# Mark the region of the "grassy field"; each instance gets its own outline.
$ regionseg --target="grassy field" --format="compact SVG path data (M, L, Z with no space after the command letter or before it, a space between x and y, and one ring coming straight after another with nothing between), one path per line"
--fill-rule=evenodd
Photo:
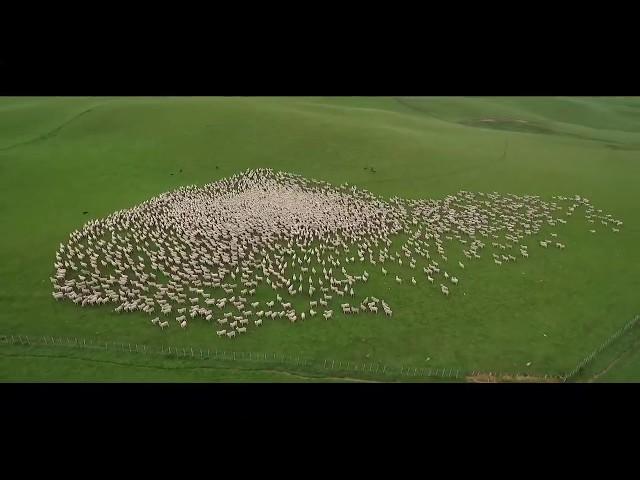
M574 380L584 382L637 382L640 370L640 329L637 325L617 339L595 357L594 360L585 367L578 374Z
M640 98L440 98L0 98L0 335L16 334L85 337L155 346L166 345L299 355L311 358L424 368L453 367L467 370L521 372L537 375L565 373L640 310L636 294L640 289L640 188ZM556 231L568 248L542 252L530 241L531 259L498 269L487 257L467 268L456 296L448 299L426 284L395 286L391 276L374 275L362 293L386 297L394 307L393 320L379 316L311 320L295 325L277 321L234 341L218 338L209 324L196 322L186 331L153 329L145 314L114 314L109 307L83 308L51 299L49 278L57 246L89 219L105 216L181 185L206 183L258 166L283 170L339 184L346 181L384 196L437 199L460 190L542 195L585 195L597 207L626 222L619 235L600 227L593 236L584 220L577 218ZM0 380L42 380L291 381L291 374L262 370L248 373L226 366L203 369L188 363L169 366L112 352L68 358L61 352L0 345ZM637 348L605 374L610 380L640 378Z
M635 351L629 351L615 363L611 364L607 369L598 373L594 380L603 383L615 382L613 383L638 382L638 372L640 372L640 343L635 343Z

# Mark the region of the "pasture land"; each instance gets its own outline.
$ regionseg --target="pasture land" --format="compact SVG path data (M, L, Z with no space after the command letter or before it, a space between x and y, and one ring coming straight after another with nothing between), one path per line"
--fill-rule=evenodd
M280 352L287 355L418 368L457 368L467 371L525 372L533 376L565 374L613 332L639 313L640 269L640 98L1 98L0 107L0 335L40 335L86 337L151 346L171 345L245 352ZM359 292L387 299L393 305L394 317L374 316L319 318L291 324L283 319L235 340L219 338L207 322L195 322L185 331L174 327L164 331L151 326L147 314L115 314L110 306L85 308L52 299L49 279L57 246L88 219L99 218L184 184L204 184L249 168L265 167L341 184L346 181L380 195L413 198L440 198L460 190L541 195L580 195L625 222L619 234L577 218L556 230L567 249L539 252L530 241L531 259L496 268L489 256L469 265L455 296L447 298L425 284L396 286L391 275L384 277L377 272ZM225 365L207 370L181 360L153 360L112 352L66 358L60 351L0 345L0 380L42 380L291 381L297 372L243 371ZM631 344L625 355L597 380L640 379L637 344ZM300 379L321 380L321 374L298 371Z

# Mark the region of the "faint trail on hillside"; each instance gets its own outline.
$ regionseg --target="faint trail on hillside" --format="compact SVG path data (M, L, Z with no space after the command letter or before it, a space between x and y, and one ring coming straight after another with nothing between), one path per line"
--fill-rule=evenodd
M628 352L626 352L621 355L617 357L608 365L601 371L597 373L589 379L587 383L592 383L596 382L596 380L610 371L623 357Z
M500 160L506 160L506 158L508 147L508 140L505 140L505 146L503 154Z
M623 351L617 356L605 367L588 379L588 383L593 383L601 377L606 374L617 364L622 360L627 358L635 352L640 344L640 342L636 341L628 348Z
M32 139L16 143L15 144L0 148L0 152L8 151L15 148L32 144L52 138L56 136L62 129L82 116L92 111L100 106L95 106L81 112L73 117L62 124L45 133L38 136Z
M422 114L424 114L441 121L449 123L454 123L439 117L435 115L428 110L421 108L416 105L406 101L399 97L393 97L394 100L410 110L416 111Z

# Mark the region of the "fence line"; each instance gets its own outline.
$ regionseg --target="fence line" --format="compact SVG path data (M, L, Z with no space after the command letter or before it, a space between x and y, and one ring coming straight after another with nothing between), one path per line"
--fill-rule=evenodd
M0 335L0 345L19 345L57 347L65 347L103 351L112 351L137 354L203 360L216 360L242 362L269 362L296 367L302 366L311 370L328 371L369 375L378 377L411 378L432 378L448 380L458 380L470 376L502 377L506 375L516 377L536 376L531 373L522 373L486 372L449 367L423 368L412 366L393 366L375 362L360 363L331 359L319 359L303 358L299 354L294 356L272 352L244 352L234 351L230 352L198 348L168 345L153 346L81 338L42 336L12 335ZM638 323L640 315L636 315L592 352L580 361L570 372L561 375L544 373L537 377L548 379L556 378L565 382L574 377L596 358L604 349Z
M189 346L161 345L157 347L142 344L117 342L75 337L30 336L22 335L0 335L0 345L19 345L74 348L80 350L87 350L128 353L149 356L174 357L178 359L211 360L238 362L248 362L273 363L296 367L302 367L313 370L341 373L354 373L362 376L416 378L435 378L449 380L463 379L468 373L462 368L424 368L386 365L378 362L357 362L331 359L321 360L304 357L298 354L293 355L273 352L260 352L226 351L197 348Z
M615 332L600 345L584 358L569 372L564 377L564 382L576 376L598 356L604 350L629 330L635 326L640 319L640 315L637 315L625 324L625 325Z

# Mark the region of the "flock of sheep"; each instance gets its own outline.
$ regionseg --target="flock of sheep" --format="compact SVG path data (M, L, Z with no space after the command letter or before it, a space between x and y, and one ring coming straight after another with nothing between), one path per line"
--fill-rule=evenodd
M428 282L447 296L455 289L466 263L477 260L489 249L497 266L530 256L525 240L537 234L546 237L536 242L542 247L566 248L551 230L582 209L588 222L599 222L617 233L622 222L595 209L586 198L557 196L549 203L536 196L519 196L510 194L458 192L441 200L410 200L394 197L387 201L346 183L336 187L322 181L267 169L246 171L202 187L188 186L157 196L129 210L118 211L104 219L89 221L81 230L75 231L56 253L52 296L58 300L66 299L83 306L114 303L116 312L142 311L152 316L151 323L163 329L175 323L185 329L198 316L214 324L217 335L231 338L271 320L303 321L320 313L326 320L331 318L339 300L341 313L348 315L394 313L385 300L370 296L358 301L357 287L369 280L369 271L387 275L393 267L397 284ZM458 244L462 254L457 262L449 262L446 249Z

